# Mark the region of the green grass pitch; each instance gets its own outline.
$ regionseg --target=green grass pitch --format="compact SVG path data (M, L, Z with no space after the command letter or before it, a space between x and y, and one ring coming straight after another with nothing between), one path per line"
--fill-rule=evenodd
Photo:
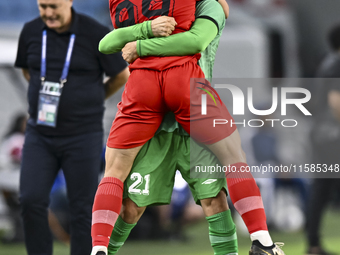
M189 240L188 242L172 242L150 241L127 241L123 248L116 255L212 255L213 253L209 243L207 225L205 221L202 222L186 229ZM328 211L325 217L325 223L322 230L324 246L331 251L340 253L340 211ZM306 240L302 231L295 233L285 233L273 232L271 233L274 240L275 241L285 242L284 250L287 255L303 255L306 249ZM17 245L8 245L0 244L0 255L22 255L26 254L25 249L23 244ZM241 236L239 239L239 255L248 255L250 244L250 240L246 237ZM54 251L54 255L65 255L69 254L69 248L59 243L55 243ZM91 254L83 254L87 255Z

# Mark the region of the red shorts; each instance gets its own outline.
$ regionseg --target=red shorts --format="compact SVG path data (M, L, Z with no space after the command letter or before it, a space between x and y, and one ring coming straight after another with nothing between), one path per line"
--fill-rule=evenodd
M208 107L209 117L202 117L201 112L201 92L205 93L197 88L196 82L190 82L191 78L199 78L204 80L204 74L201 69L197 64L196 58L180 66L172 67L162 71L158 71L146 69L137 69L133 70L126 85L122 96L122 100L118 105L118 110L107 141L107 146L111 148L124 149L133 148L144 144L153 137L162 122L164 114L169 111L174 112L178 123L197 141L207 144L215 143L230 135L237 128L230 128L230 125L220 125L213 129L212 118L221 119L232 119L227 109L224 104L219 104L211 106L208 99ZM193 98L189 95L192 94Z

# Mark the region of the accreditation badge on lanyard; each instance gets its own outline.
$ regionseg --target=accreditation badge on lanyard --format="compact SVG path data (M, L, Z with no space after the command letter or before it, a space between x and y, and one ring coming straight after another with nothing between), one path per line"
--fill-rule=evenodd
M47 37L47 33L44 29L42 39L42 48L41 71L41 88L39 94L37 124L52 127L57 127L57 117L59 104L64 85L66 83L69 70L72 53L74 45L75 37L74 33L71 35L68 47L67 55L60 80L60 82L51 82L45 80L46 76L46 59Z

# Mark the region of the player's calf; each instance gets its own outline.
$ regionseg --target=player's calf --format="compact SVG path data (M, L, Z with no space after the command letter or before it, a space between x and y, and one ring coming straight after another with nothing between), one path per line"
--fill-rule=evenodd
M110 148L107 148L106 153L106 164L105 175L98 187L94 202L92 213L92 227L91 232L93 247L98 246L103 246L108 247L109 241L112 231L121 209L123 192L123 182L128 175L132 167L133 161L141 147L137 147L130 149L122 150Z
M236 254L238 253L238 248L236 231L236 227L232 219L230 210L229 210L226 197L226 193L223 188L216 197L204 199L201 200L201 204L207 219L209 226L209 238L215 255Z

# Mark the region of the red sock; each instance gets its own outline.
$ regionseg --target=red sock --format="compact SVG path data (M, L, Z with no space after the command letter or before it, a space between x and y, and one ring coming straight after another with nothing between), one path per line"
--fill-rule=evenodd
M116 178L112 177L104 177L100 183L97 190L95 197L92 213L92 226L91 233L93 246L104 246L108 247L110 237L115 223L119 215L122 204L123 186L123 182Z
M249 166L245 163L236 163L230 166L232 167L236 167L237 171L235 172L230 172L226 173L228 188L230 197L233 204L235 208L241 216L243 220L247 227L250 234L260 230L268 230L266 221L266 217L264 209L261 195L258 187L251 173L249 172L240 172Z

